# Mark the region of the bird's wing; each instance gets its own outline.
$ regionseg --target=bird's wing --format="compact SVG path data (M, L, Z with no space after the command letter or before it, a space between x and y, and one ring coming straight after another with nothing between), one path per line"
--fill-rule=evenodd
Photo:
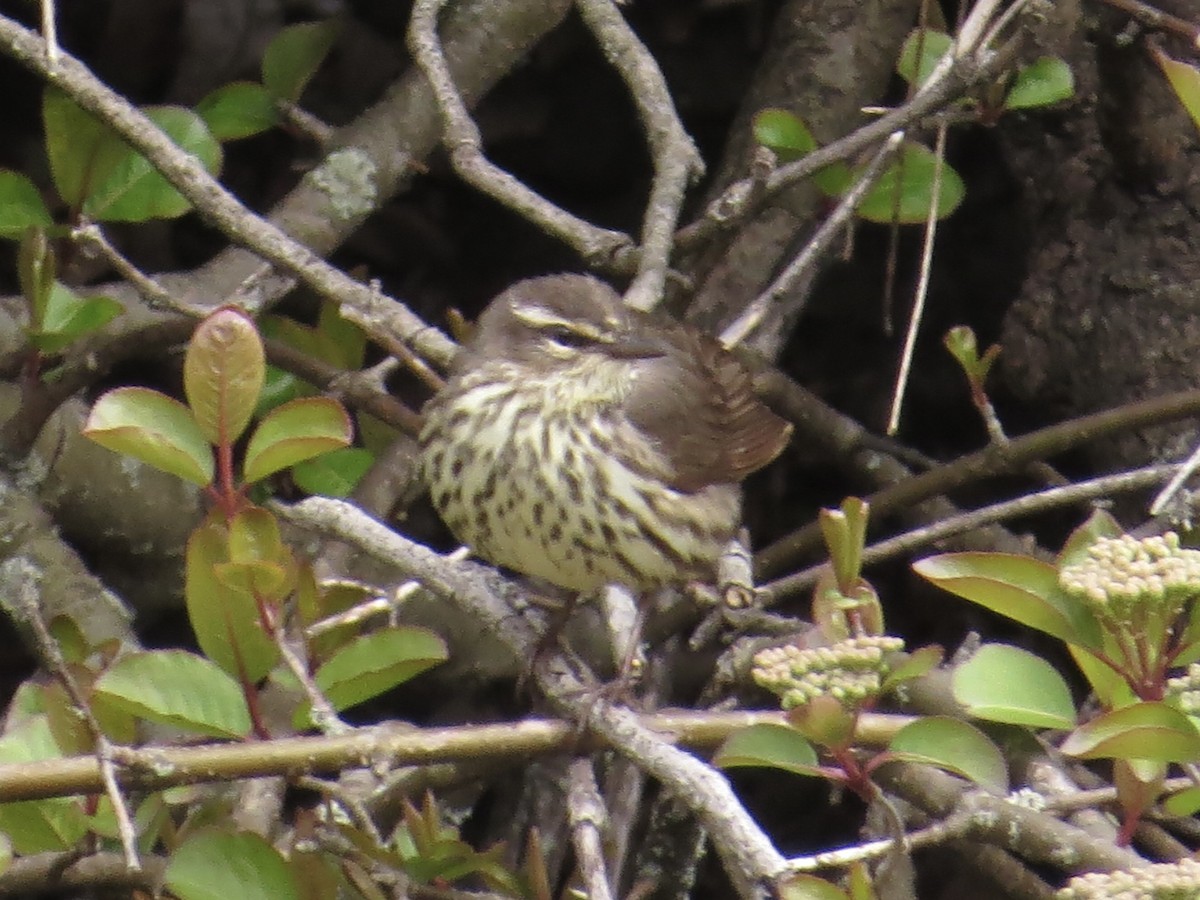
M771 462L787 446L792 426L772 412L754 395L751 377L738 360L711 337L680 327L673 337L680 354L643 361L639 366L637 381L625 401L626 420L654 444L657 451L656 475L676 489L691 492L712 484L735 483ZM646 458L626 460L645 467Z

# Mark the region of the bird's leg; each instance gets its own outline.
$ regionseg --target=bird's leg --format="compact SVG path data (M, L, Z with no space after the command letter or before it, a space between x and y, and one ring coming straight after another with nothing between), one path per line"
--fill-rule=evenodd
M643 629L646 619L646 608L640 597L635 597L628 589L615 585L604 589L602 596L604 618L609 634L613 655L613 661L616 666L616 681L623 681L628 685L639 678L646 665L642 644Z
M541 621L534 623L534 628L540 633L527 664L518 675L517 692L521 694L525 685L531 678L537 665L555 647L566 651L562 639L565 628L578 603L579 595L545 584L530 585L531 579L522 579L527 587L525 594L530 603L546 613L545 617L538 617Z

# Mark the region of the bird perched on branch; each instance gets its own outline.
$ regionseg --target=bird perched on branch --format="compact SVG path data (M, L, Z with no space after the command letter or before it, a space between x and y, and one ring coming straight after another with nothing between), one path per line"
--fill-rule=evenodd
M421 468L437 510L456 537L485 560L577 592L617 583L638 591L696 580L713 583L718 558L741 526L741 480L771 462L787 444L792 427L755 398L748 372L716 340L686 325L628 309L613 288L589 276L567 274L525 280L498 295L480 316L474 335L454 364L448 384L425 406Z

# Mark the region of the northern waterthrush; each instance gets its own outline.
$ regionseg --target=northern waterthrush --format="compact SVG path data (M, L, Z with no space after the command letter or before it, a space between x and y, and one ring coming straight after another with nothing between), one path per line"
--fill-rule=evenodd
M792 428L754 397L749 375L735 358L710 337L684 325L626 308L611 287L586 275L558 275L522 281L496 297L480 316L474 335L455 362L447 385L426 405L422 434L422 472L438 511L457 538L488 561L578 592L616 582L638 591L693 580L713 581L718 558L741 524L741 480L774 459L787 443Z

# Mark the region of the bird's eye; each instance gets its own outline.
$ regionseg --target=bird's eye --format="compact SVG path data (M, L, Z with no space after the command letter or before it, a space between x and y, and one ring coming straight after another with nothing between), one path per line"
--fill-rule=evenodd
M565 347L578 349L593 346L597 341L591 336L564 326L552 326L545 329L546 336L555 343Z

